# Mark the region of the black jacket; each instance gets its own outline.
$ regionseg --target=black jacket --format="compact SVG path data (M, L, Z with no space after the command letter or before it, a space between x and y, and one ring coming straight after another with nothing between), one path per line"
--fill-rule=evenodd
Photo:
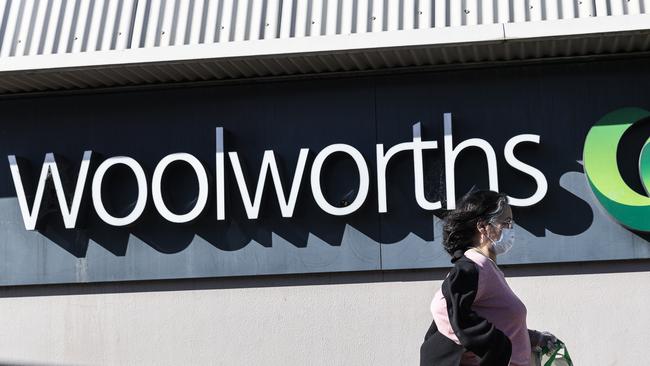
M447 310L451 326L461 345L459 345L439 332L434 321L425 335L424 341L420 349L420 366L458 366L463 353L469 350L479 357L481 366L507 366L511 357L512 347L510 340L504 333L487 320L476 313L471 308L477 293L478 281L478 270L475 263L463 255L455 259L454 266L442 284L442 292L447 302Z

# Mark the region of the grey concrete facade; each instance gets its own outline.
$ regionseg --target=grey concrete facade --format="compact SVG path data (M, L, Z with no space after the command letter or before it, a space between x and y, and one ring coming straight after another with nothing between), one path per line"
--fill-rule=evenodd
M428 305L446 270L423 270L295 275L143 282L7 287L0 289L0 360L31 364L138 365L418 365L418 347L431 319ZM650 312L646 311L650 298L650 260L636 260L511 266L502 266L512 288L528 307L528 328L549 330L565 341L577 365L639 365L645 360L650 326Z

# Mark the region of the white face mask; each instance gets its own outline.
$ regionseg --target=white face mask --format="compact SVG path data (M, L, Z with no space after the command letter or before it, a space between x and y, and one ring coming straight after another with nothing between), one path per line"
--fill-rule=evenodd
M514 243L515 237L515 233L514 228L503 228L501 231L501 235L499 239L495 241L488 236L488 238L491 242L496 254L502 254L508 252L512 247Z

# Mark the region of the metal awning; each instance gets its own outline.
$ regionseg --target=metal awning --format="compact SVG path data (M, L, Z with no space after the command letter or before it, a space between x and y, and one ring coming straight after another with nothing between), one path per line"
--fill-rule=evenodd
M495 0L473 1L457 2L427 0L127 0L0 0L0 94L67 89L79 89L152 84L378 70L400 68L646 52L650 46L650 0L541 1L532 0L517 2Z

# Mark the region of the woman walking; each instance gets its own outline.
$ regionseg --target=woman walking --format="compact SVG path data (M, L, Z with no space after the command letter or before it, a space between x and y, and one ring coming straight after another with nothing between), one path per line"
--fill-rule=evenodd
M506 195L490 191L475 191L465 196L453 211L449 212L445 220L443 231L443 245L452 258L453 267L434 296L431 306L433 320L420 350L420 366L456 366L460 365L501 366L530 366L531 349L538 349L544 345L551 349L556 339L551 333L527 329L526 319L527 311L526 307L510 288L497 264L497 256L507 252L514 243L513 217Z

